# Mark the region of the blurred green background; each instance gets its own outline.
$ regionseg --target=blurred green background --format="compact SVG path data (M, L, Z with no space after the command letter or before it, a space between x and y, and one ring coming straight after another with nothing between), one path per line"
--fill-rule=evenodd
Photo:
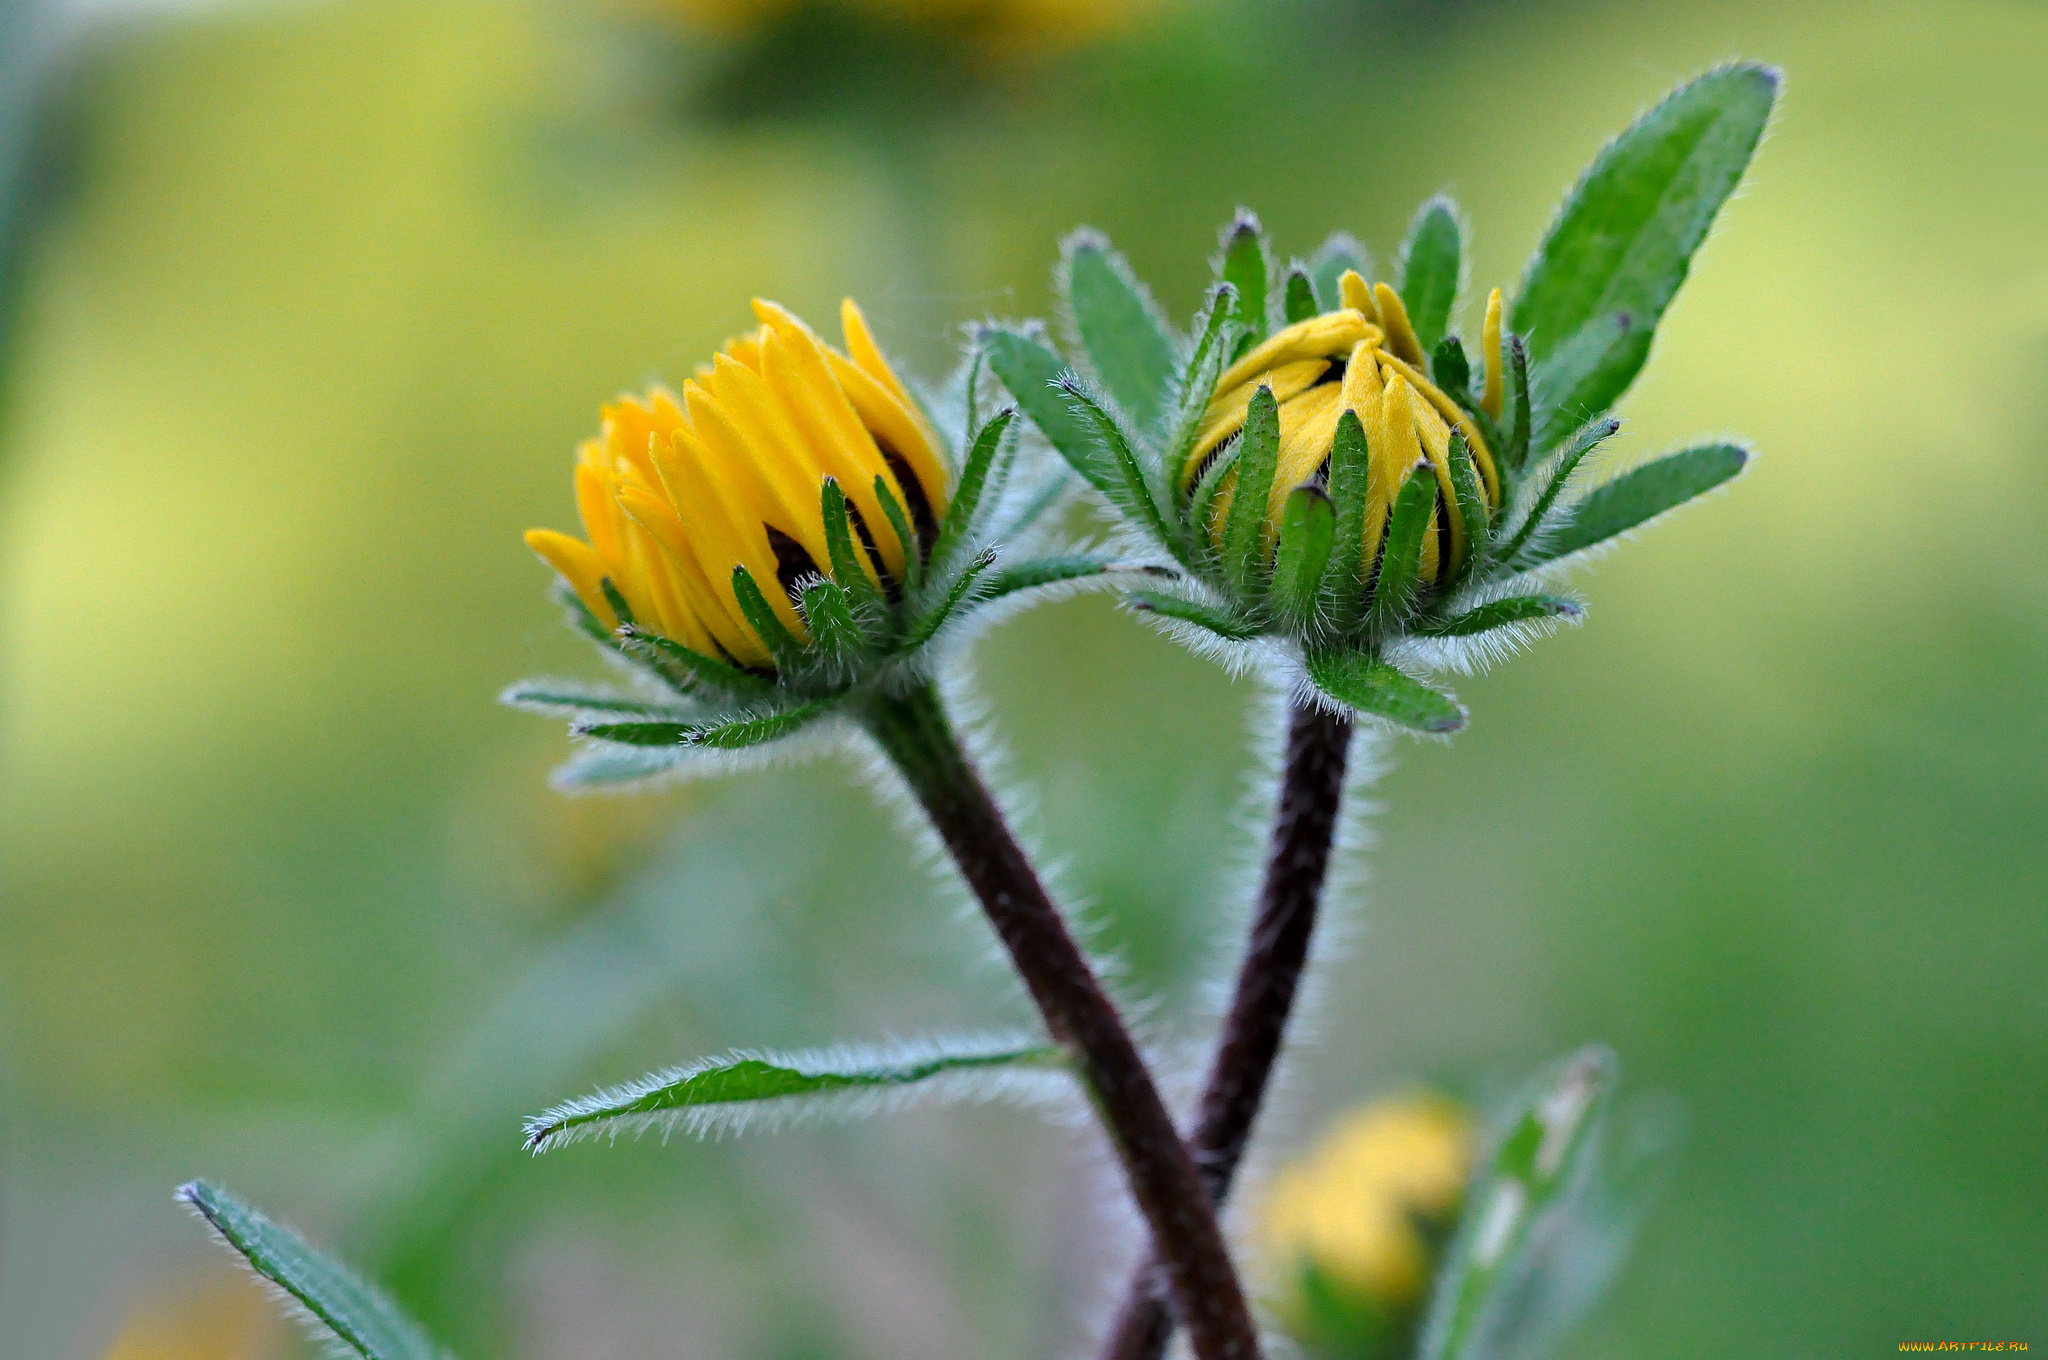
M1083 221L1108 230L1183 320L1198 299L1216 226L1246 202L1294 254L1347 227L1387 261L1416 202L1449 187L1477 224L1474 290L1512 281L1561 195L1604 139L1673 83L1728 55L1783 63L1789 86L1773 133L1664 326L1616 456L1716 431L1753 438L1761 461L1734 491L1649 532L1584 578L1591 622L1462 689L1476 722L1454 745L1393 744L1368 869L1264 1149L1291 1152L1354 1101L1420 1080L1478 1098L1582 1041L1613 1043L1632 1087L1682 1101L1689 1134L1679 1173L1577 1355L1878 1355L1905 1339L2048 1338L2048 435L2048 9L2037 3L1180 3L1022 6L1011 28L962 35L911 3L763 17L744 4L680 6L681 20L567 3L364 2L6 13L9 52L0 153L26 208L0 295L17 299L0 400L0 1337L33 1360L254 1360L294 1346L169 1199L177 1180L212 1175L379 1272L459 1355L514 1360L1081 1354L1131 1245L1104 1154L1087 1133L1004 1110L936 1111L768 1140L519 1154L516 1120L564 1095L733 1044L800 1045L1025 1017L983 929L843 758L632 799L559 799L543 780L566 746L558 725L496 708L495 690L531 672L590 674L518 532L571 524L570 451L615 391L686 374L769 294L820 320L850 291L913 370L941 375L968 319L1043 312L1057 237ZM1207 980L1228 950L1256 837L1263 698L1086 598L1006 622L969 659L1040 842L1162 1039L1200 1039Z

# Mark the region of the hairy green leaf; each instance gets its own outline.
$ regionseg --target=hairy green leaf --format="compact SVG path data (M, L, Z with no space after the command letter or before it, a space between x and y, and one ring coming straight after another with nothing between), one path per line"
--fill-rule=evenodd
M831 710L827 701L815 701L759 716L719 722L693 723L655 722L602 723L580 724L573 729L576 735L629 747L694 749L743 749L788 735Z
M1256 626L1231 614L1178 596L1146 591L1132 591L1126 597L1127 602L1134 610L1156 614L1196 625L1225 640L1244 641L1258 636L1260 631Z
M912 627L905 645L907 650L922 646L934 637L962 604L973 594L988 568L996 561L997 551L991 546L978 554L955 578L944 596L936 606L926 611Z
M1057 583L1096 577L1121 568L1123 564L1112 559L1077 554L1042 557L1006 567L989 577L983 592L984 599L994 599L1020 591Z
M921 542L904 506L884 476L877 474L874 483L874 491L884 514L904 551L906 585L913 588L920 584L924 576L925 560Z
M1544 594L1503 598L1483 604L1454 617L1425 624L1416 631L1431 637L1459 637L1476 635L1513 624L1562 618L1575 622L1583 616L1583 606L1572 597Z
M1654 331L1716 215L1733 190L1758 145L1778 91L1779 73L1770 67L1740 63L1719 67L1675 90L1603 149L1562 207L1526 273L1512 312L1511 329L1527 338L1542 409L1533 434L1537 450L1615 403L1639 372L1647 356Z
M1288 618L1304 621L1314 616L1325 571L1331 554L1335 531L1335 512L1330 497L1312 483L1295 488L1285 501L1272 584L1272 597L1275 608Z
M680 1128L696 1135L738 1132L755 1122L890 1106L915 1093L980 1099L1016 1090L1002 1081L1007 1072L1063 1068L1064 1052L1053 1046L1011 1043L978 1045L956 1042L933 1050L866 1053L848 1051L790 1055L735 1053L663 1072L559 1106L526 1121L526 1147L537 1154L594 1135L640 1134L651 1128Z
M818 579L802 590L801 610L812 637L813 650L832 662L843 665L852 661L868 649L868 642L861 624L855 615L849 592L835 581Z
M1470 362L1460 337L1448 334L1436 346L1431 354L1430 373L1434 384L1462 405L1470 403L1471 373Z
M1440 489L1433 465L1425 459L1417 462L1408 472L1389 517L1374 594L1373 613L1380 627L1392 627L1406 615L1417 592L1426 536L1435 518ZM1440 552L1448 550L1446 544L1439 544Z
M827 476L821 484L820 501L831 577L846 593L851 608L859 613L880 606L882 595L865 548L857 542L852 528L848 502L836 478Z
M1265 520L1277 464L1279 437L1278 407L1270 386L1261 385L1252 395L1238 444L1237 477L1224 538L1223 563L1225 574L1247 600L1261 597L1266 583L1267 553Z
M606 744L578 752L551 773L549 783L556 791L571 793L617 788L661 776L675 769L686 756L682 746L637 747Z
M1521 569L1549 558L1552 554L1534 552L1530 547L1551 509L1579 465L1589 453L1620 427L1617 420L1608 418L1583 426L1565 445L1553 462L1548 481L1534 499L1516 531L1496 556L1513 569Z
M1432 354L1448 333L1462 282L1463 259L1461 229L1455 204L1448 196L1439 195L1426 202L1416 214L1400 254L1399 282L1397 288L1424 354Z
M529 680L514 684L500 694L499 701L508 706L553 716L572 717L594 714L608 714L647 720L684 720L688 715L672 706L598 687L587 687L571 683Z
M1645 463L1592 490L1572 507L1558 528L1525 553L1525 561L1532 565L1570 555L1627 532L1727 482L1742 471L1750 456L1742 446L1717 442L1682 450Z
M1435 734L1449 734L1466 725L1466 711L1454 699L1414 679L1374 654L1353 648L1309 648L1306 658L1308 674L1315 685L1331 698L1354 709L1409 729Z
M1177 369L1173 344L1155 303L1120 253L1113 250L1106 239L1091 230L1072 234L1064 246L1066 293L1079 338L1104 389L1139 428L1148 429L1163 415Z
M1502 434L1501 462L1503 468L1511 475L1518 475L1527 464L1531 453L1533 399L1526 342L1519 334L1509 333L1504 342L1506 353L1504 392L1506 427Z
M290 1309L317 1340L345 1346L362 1360L445 1360L445 1354L383 1293L331 1257L313 1248L293 1230L274 1222L207 1181L195 1181L178 1188L177 1197L192 1208L225 1244L240 1255L257 1274L275 1286L290 1300Z
M1176 546L1176 536L1169 530L1155 496L1153 470L1143 465L1115 417L1099 403L1076 379L1070 375L1062 379L1061 387L1107 453L1117 473L1117 493L1112 495L1113 502L1151 531L1157 541L1170 550Z
M1179 492L1187 461L1198 439L1211 394L1233 347L1224 344L1234 310L1235 288L1226 282L1212 289L1195 326L1198 339L1182 380L1180 411L1159 469L1166 494L1167 520L1180 531L1171 547L1184 564L1192 564L1201 532L1181 515L1184 501Z
M701 682L731 695L752 696L765 694L773 690L774 682L768 678L696 651L659 634L643 630L636 625L624 625L620 631L620 643L628 653L645 659L662 671L665 677L685 688L693 687L693 682Z
M932 552L932 560L942 570L948 565L953 554L968 538L1004 437L1015 417L1015 408L1004 408L979 429L963 463L960 477Z
M1333 445L1329 483L1335 517L1334 534L1336 565L1326 573L1326 588L1334 624L1346 632L1358 622L1369 582L1363 553L1370 473L1369 442L1357 413L1347 410L1339 418Z
M1086 420L1072 406L1059 384L1069 367L1049 348L1031 337L996 326L981 331L981 340L991 368L1035 427L1071 467L1100 491L1113 496L1120 477Z
M1490 550L1491 519L1481 477L1462 432L1453 432L1448 449L1448 460L1457 503L1452 510L1459 518L1466 544L1464 561L1446 565L1440 572L1439 587L1448 588L1472 569L1472 563L1484 563Z
M786 672L801 669L805 647L787 628L771 606L746 567L734 566L732 580L738 605L747 622L759 636L774 658L778 670ZM778 581L774 588L783 589Z

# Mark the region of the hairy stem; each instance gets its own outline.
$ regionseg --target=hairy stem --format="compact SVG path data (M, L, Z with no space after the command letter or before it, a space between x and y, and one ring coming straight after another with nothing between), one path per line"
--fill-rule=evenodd
M1231 1006L1209 1077L1191 1147L1214 1205L1226 1200L1276 1062L1308 955L1337 823L1352 727L1349 718L1297 705L1293 711L1286 759L1258 914L1253 924ZM1103 1354L1105 1360L1160 1360L1171 1340L1177 1304L1166 1288L1156 1252L1135 1273Z
M1056 1039L1073 1050L1091 1097L1121 1160L1135 1200L1150 1228L1164 1286L1200 1360L1258 1360L1256 1332L1204 1181L1127 1029L953 732L935 691L927 684L904 696L876 697L863 714L864 724L902 774L980 902Z

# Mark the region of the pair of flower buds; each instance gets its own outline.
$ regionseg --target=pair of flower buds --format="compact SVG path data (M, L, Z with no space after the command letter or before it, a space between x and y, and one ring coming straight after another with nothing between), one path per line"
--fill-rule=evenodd
M1144 510L1130 517L1157 540L1118 560L1061 556L990 572L1006 531L991 531L989 510L1010 463L1009 412L967 432L969 446L952 476L934 420L883 356L856 304L842 304L843 350L832 347L786 309L757 299L758 329L733 341L675 395L659 389L605 408L600 437L583 444L574 481L587 541L539 528L526 541L557 571L599 637L622 637L688 689L759 702L774 693L825 701L923 646L964 606L1016 590L1102 572L1165 549L1182 595L1138 594L1136 603L1241 641L1266 633L1309 640L1388 634L1409 619L1408 599L1447 585L1472 564L1502 503L1502 473L1482 424L1499 420L1505 384L1498 291L1487 302L1481 392L1472 394L1461 371L1453 395L1437 384L1397 290L1344 271L1333 307L1303 316L1262 339L1229 319L1242 311L1233 292L1219 287L1183 379L1184 430L1145 467L1115 415L1070 371L1025 400L1053 398L1098 426L1103 454L1126 462ZM684 723L679 744L737 745L763 732ZM1056 497L1042 496L1008 527L1014 534ZM997 370L1017 387L1031 384L998 361ZM606 723L584 730L617 738L624 729ZM982 364L969 370L969 412Z

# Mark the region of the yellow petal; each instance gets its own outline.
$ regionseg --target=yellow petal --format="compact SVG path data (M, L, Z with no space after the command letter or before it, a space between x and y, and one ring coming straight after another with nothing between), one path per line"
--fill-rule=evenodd
M1382 327L1383 323L1373 289L1357 270L1346 270L1340 278L1340 298L1342 306L1359 312L1369 324Z
M553 530L531 529L523 536L527 545L556 571L597 619L608 629L616 629L619 621L603 595L600 583L604 575L604 568L594 549L584 542Z
M1423 364L1424 357L1419 340L1414 331L1402 300L1391 286L1383 282L1375 285L1373 290L1386 340L1386 349L1413 364Z
M1502 343L1502 306L1500 289L1494 288L1489 294L1483 326L1482 345L1485 378L1481 406L1491 419L1498 420L1501 416L1504 394Z
M906 463L935 519L942 519L948 502L945 472L934 446L923 431L922 422L873 377L846 358L828 349L825 354L831 373L883 454L895 453Z
M1410 385L1406 395L1417 436L1436 472L1442 504L1447 507L1456 507L1458 500L1449 458L1450 427L1424 396ZM1466 532L1460 514L1451 513L1446 516L1450 533L1449 561L1454 564L1464 561Z
M894 478L827 371L823 361L807 340L773 333L764 344L764 378L799 438L809 447L827 475L835 479L865 527L885 523L872 483L879 474L893 486ZM880 583L875 566L864 551L857 554L869 579ZM883 551L884 563L893 573L901 571L901 557ZM830 419L824 407L835 402L845 419ZM894 541L892 534L883 533L877 541L878 549Z
M1328 359L1347 354L1358 341L1377 331L1359 312L1347 308L1310 318L1282 329L1240 358L1219 377L1217 391L1225 394L1255 380L1267 371L1308 359Z
M698 570L679 573L684 592L698 618L730 655L748 665L765 664L767 653L745 619L729 586L732 566L749 559L748 535L730 523L704 469L705 456L693 433L682 429L656 454L670 511L674 511L682 536L682 544Z
M1252 396L1260 386L1270 385L1278 402L1284 403L1307 390L1328 372L1330 359L1319 357L1282 365L1232 389L1219 389L1219 394L1209 405L1197 438L1181 474L1182 490L1192 487L1212 451L1241 428Z
M664 635L702 654L717 656L717 647L703 620L702 605L709 593L703 586L702 570L690 548L681 520L665 497L631 481L621 488L620 507L652 537L663 555L663 579L655 594L668 625Z
M778 564L753 502L728 474L720 451L704 438L708 423L700 423L693 434L678 433L670 449L681 483L695 489L692 499L674 504L720 606L739 634L738 645L726 644L741 664L760 666L771 662L765 644L746 621L731 582L734 567L744 565L785 627L801 639L809 636L779 579Z
M1470 415L1415 368L1394 357L1383 353L1381 363L1393 371L1398 371L1447 423L1462 432L1482 480L1482 485L1490 508L1499 508L1501 495L1496 464L1490 449Z
M1343 410L1341 385L1332 383L1317 387L1281 407L1281 435L1275 474L1269 495L1267 521L1275 536L1288 495L1298 486L1311 480L1329 457L1339 416Z
M811 441L804 439L761 374L720 355L710 388L720 411L753 451L758 472L771 485L790 518L786 524L771 514L762 517L803 546L821 575L829 564L819 497L827 471Z

